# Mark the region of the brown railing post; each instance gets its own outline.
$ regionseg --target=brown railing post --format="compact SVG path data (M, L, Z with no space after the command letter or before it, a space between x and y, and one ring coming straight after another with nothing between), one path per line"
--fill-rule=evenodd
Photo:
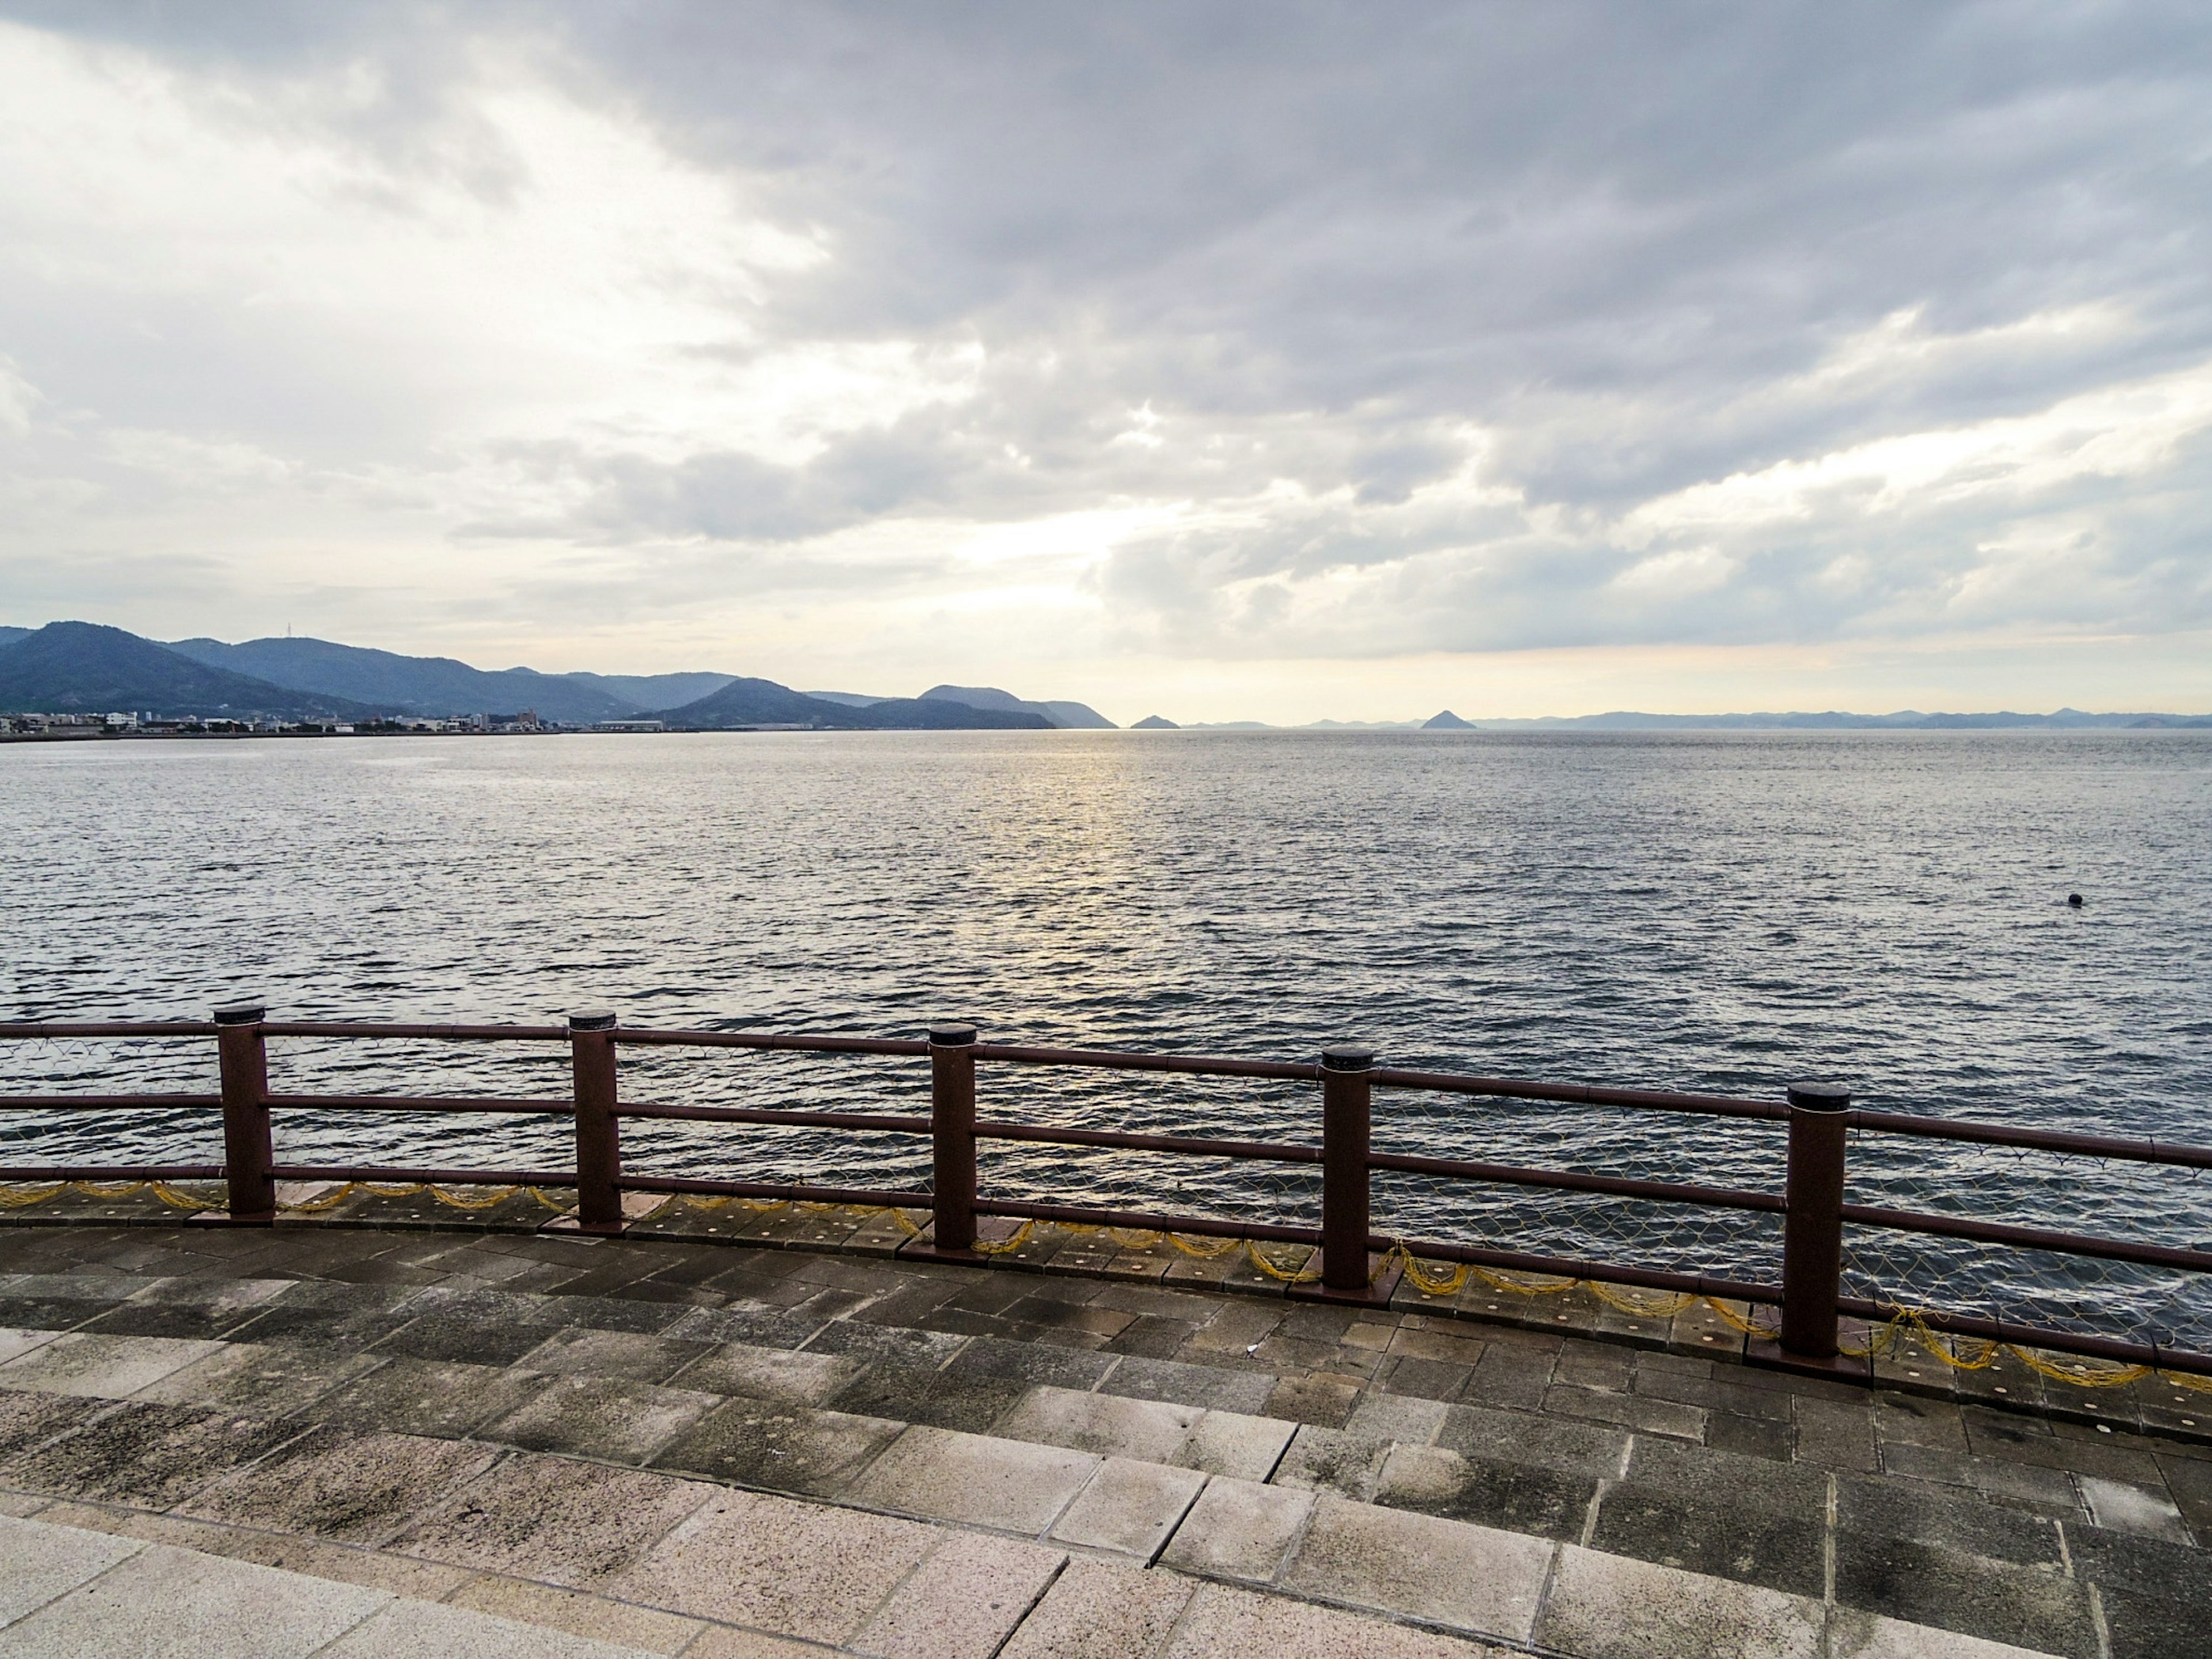
M1369 1288L1370 1155L1372 1050L1355 1044L1325 1048L1322 1056L1323 1107L1323 1160L1322 1284L1328 1291L1364 1292Z
M616 1038L617 1015L607 1010L572 1012L567 1023L572 1046L576 1174L578 1178L578 1224L586 1231L618 1231L623 1222L619 1188L620 1156Z
M216 1026L223 1121L228 1206L231 1221L261 1224L273 1221L276 1207L264 1036L262 1028L266 1011L260 1004L242 1004L217 1008L213 1014Z
M928 1031L932 1074L933 1244L940 1251L972 1251L975 1241L975 1202L976 1192L975 1048L978 1031L973 1024L950 1022L933 1025Z
M1791 1085L1786 1091L1790 1106L1781 1348L1785 1354L1805 1359L1831 1359L1838 1353L1837 1329L1841 1264L1841 1209L1844 1197L1848 1091L1836 1085Z

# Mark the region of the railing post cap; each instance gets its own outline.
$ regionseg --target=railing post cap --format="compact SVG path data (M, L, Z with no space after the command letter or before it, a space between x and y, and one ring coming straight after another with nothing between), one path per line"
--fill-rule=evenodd
M1324 1069L1337 1072L1363 1072L1371 1069L1375 1060L1375 1050L1370 1047L1356 1043L1334 1045L1324 1049L1322 1054L1322 1064Z
M592 1031L613 1030L617 1027L619 1019L616 1012L605 1009L586 1009L570 1012L567 1018L570 1030Z
M266 1006L261 1002L246 1002L219 1006L213 1011L213 1020L218 1025L240 1025L260 1024L265 1019Z
M1790 1105L1796 1109L1821 1112L1840 1112L1848 1109L1851 1101L1849 1089L1838 1085L1817 1083L1801 1083L1787 1085L1786 1097Z
M927 1028L927 1040L933 1047L958 1048L975 1046L978 1036L978 1027L972 1022L956 1020L945 1020L933 1023Z

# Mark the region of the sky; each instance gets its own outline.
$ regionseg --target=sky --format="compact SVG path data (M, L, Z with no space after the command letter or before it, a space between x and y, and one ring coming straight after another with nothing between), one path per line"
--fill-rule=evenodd
M160 638L300 633L501 666L635 672L711 668L817 688L907 696L943 680L1188 720L1822 708L2212 709L2212 11L2179 4L1368 3L629 4L0 4L0 623L101 620Z

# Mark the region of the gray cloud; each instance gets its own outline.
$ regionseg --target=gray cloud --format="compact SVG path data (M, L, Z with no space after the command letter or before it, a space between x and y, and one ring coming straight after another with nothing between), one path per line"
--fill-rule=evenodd
M728 323L691 341L692 361L769 374L781 351L909 348L951 386L774 442L710 416L641 434L636 416L434 444L410 438L469 382L446 358L330 347L328 325L114 281L69 293L25 266L0 282L0 342L49 408L88 411L74 430L150 427L263 447L336 493L499 475L428 516L459 550L507 541L637 551L638 568L799 593L883 584L949 592L981 579L922 531L1129 511L1080 581L1120 648L1232 658L1946 635L2029 626L2154 633L2212 626L2205 431L2212 428L2212 33L2199 6L2176 5L1274 6L1162 4L422 7L14 9L37 27L174 66L238 125L313 139L352 161L350 211L399 224L464 197L491 221L544 186L547 161L501 125L501 76L629 125L821 258L765 263L694 307ZM839 538L915 526L912 555L858 556ZM348 75L357 94L327 109L302 92Z

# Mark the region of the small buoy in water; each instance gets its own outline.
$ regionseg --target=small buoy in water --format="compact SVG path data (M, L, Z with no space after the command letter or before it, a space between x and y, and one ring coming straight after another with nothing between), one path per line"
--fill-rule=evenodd
M2070 892L2067 897L2067 902L2070 908L2079 908L2083 907L2084 902L2082 896L2077 892Z

